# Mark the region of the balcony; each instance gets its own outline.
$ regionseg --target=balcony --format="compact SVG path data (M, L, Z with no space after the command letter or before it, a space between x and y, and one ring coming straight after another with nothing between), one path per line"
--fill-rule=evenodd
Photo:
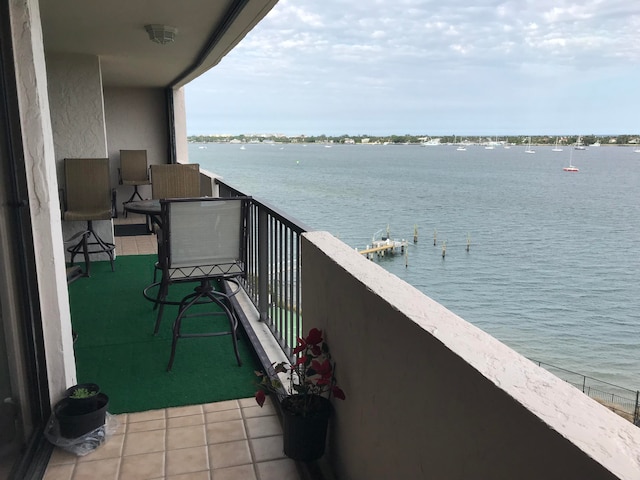
M360 255L326 232L310 232L277 210L256 200L251 208L250 271L240 303L243 325L262 365L288 358L297 333L315 326L324 330L336 364L336 375L348 399L335 405L327 452L321 464L308 466L312 470L335 471L337 478L532 478L640 478L640 430L573 387L531 362ZM89 456L75 459L57 452L50 462L48 478L68 478L57 473L94 471L94 461L113 469L107 478L127 478L133 459L156 458L155 472L146 477L137 471L135 478L175 478L171 475L185 472L174 459L183 458L193 474L214 478L302 478L311 471L282 457L276 410L258 410L252 399L242 398L218 403L155 410L121 416L119 438ZM235 477L216 472L216 446L240 441L245 454L238 465L220 467L239 469ZM120 255L149 253L155 243L126 237L117 241ZM215 425L229 414L240 428L239 437L216 442ZM219 182L222 197L241 193ZM195 425L195 438L174 439ZM155 444L151 451L139 451L137 444ZM270 476L271 465L277 465L285 470ZM268 426L253 428L255 422Z

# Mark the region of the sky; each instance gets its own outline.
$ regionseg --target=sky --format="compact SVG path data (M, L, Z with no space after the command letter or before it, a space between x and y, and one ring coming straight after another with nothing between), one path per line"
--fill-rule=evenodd
M357 135L489 135L640 134L640 2L636 0L588 0L573 2L561 0L428 0L280 0L273 9L218 65L185 87L188 135L212 134Z

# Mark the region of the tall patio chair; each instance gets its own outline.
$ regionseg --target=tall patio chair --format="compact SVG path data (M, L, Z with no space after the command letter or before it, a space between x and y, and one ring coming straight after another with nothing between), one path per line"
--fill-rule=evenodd
M120 167L118 171L119 175L119 181L120 185L133 186L134 190L130 197L123 204L123 205L132 201L136 198L143 200L139 192L138 187L142 185L147 185L151 184L149 173L149 168L147 162L147 150L120 150ZM126 210L122 209L126 217Z
M73 265L75 256L81 253L85 260L85 276L90 276L90 255L101 254L106 254L109 259L112 271L114 271L114 256L115 244L104 241L94 230L93 222L97 220L112 220L112 189L110 183L109 158L68 158L64 160L65 184L63 199L63 220L87 222L86 229L73 236L69 241L70 242L80 239L73 245L66 249L71 255L70 261Z
M237 363L241 367L241 360L238 352L237 337L238 320L230 299L241 289L237 279L246 277L247 215L250 197L222 198L192 198L161 200L161 222L159 260L162 271L162 277L156 302L160 305L153 334L158 334L165 304L178 304L178 314L173 323L172 348L167 370L171 370L174 362L178 340L182 338L227 335L231 336ZM201 333L183 333L181 329L184 321L191 317L212 316L226 315L229 325L229 330ZM171 285L186 282L198 282L193 292L177 302L167 301L167 295ZM200 307L194 312L190 308L204 304L207 311L203 312ZM209 311L209 303L220 308Z
M181 198L200 197L200 183L199 164L163 164L159 165L151 165L152 197L156 199Z
M199 164L160 164L151 166L152 192L152 199L186 198L200 197L200 183ZM157 273L161 267L157 262L154 271L153 282L155 283L157 279ZM149 229L154 229L152 222L148 218ZM160 238L158 234L158 250L161 250ZM155 228L157 234L157 228Z

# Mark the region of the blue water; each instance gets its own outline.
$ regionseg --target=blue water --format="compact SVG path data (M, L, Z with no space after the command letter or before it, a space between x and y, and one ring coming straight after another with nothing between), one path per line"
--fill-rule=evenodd
M443 305L526 356L635 390L640 389L640 201L640 154L627 147L603 147L580 151L551 152L551 147L538 147L534 155L524 153L524 147L489 150L476 146L461 152L450 146L333 145L330 149L320 145L249 145L209 144L205 150L190 144L190 161L224 177L226 182L285 211L313 229L329 231L352 247L365 248L375 232L390 227L391 238L413 240L414 225L418 229L419 243L409 246L408 267L402 257L374 260ZM569 161L580 169L579 173L562 172ZM442 241L446 241L446 258L442 258ZM470 252L465 251L468 236L471 240Z

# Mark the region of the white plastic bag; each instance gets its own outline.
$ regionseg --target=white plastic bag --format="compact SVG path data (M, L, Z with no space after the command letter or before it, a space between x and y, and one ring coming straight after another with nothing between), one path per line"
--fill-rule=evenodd
M84 456L93 451L108 440L114 434L118 427L119 423L115 417L107 412L105 415L105 424L90 432L77 438L66 438L61 436L58 420L53 412L44 431L45 436L52 444L78 456Z

